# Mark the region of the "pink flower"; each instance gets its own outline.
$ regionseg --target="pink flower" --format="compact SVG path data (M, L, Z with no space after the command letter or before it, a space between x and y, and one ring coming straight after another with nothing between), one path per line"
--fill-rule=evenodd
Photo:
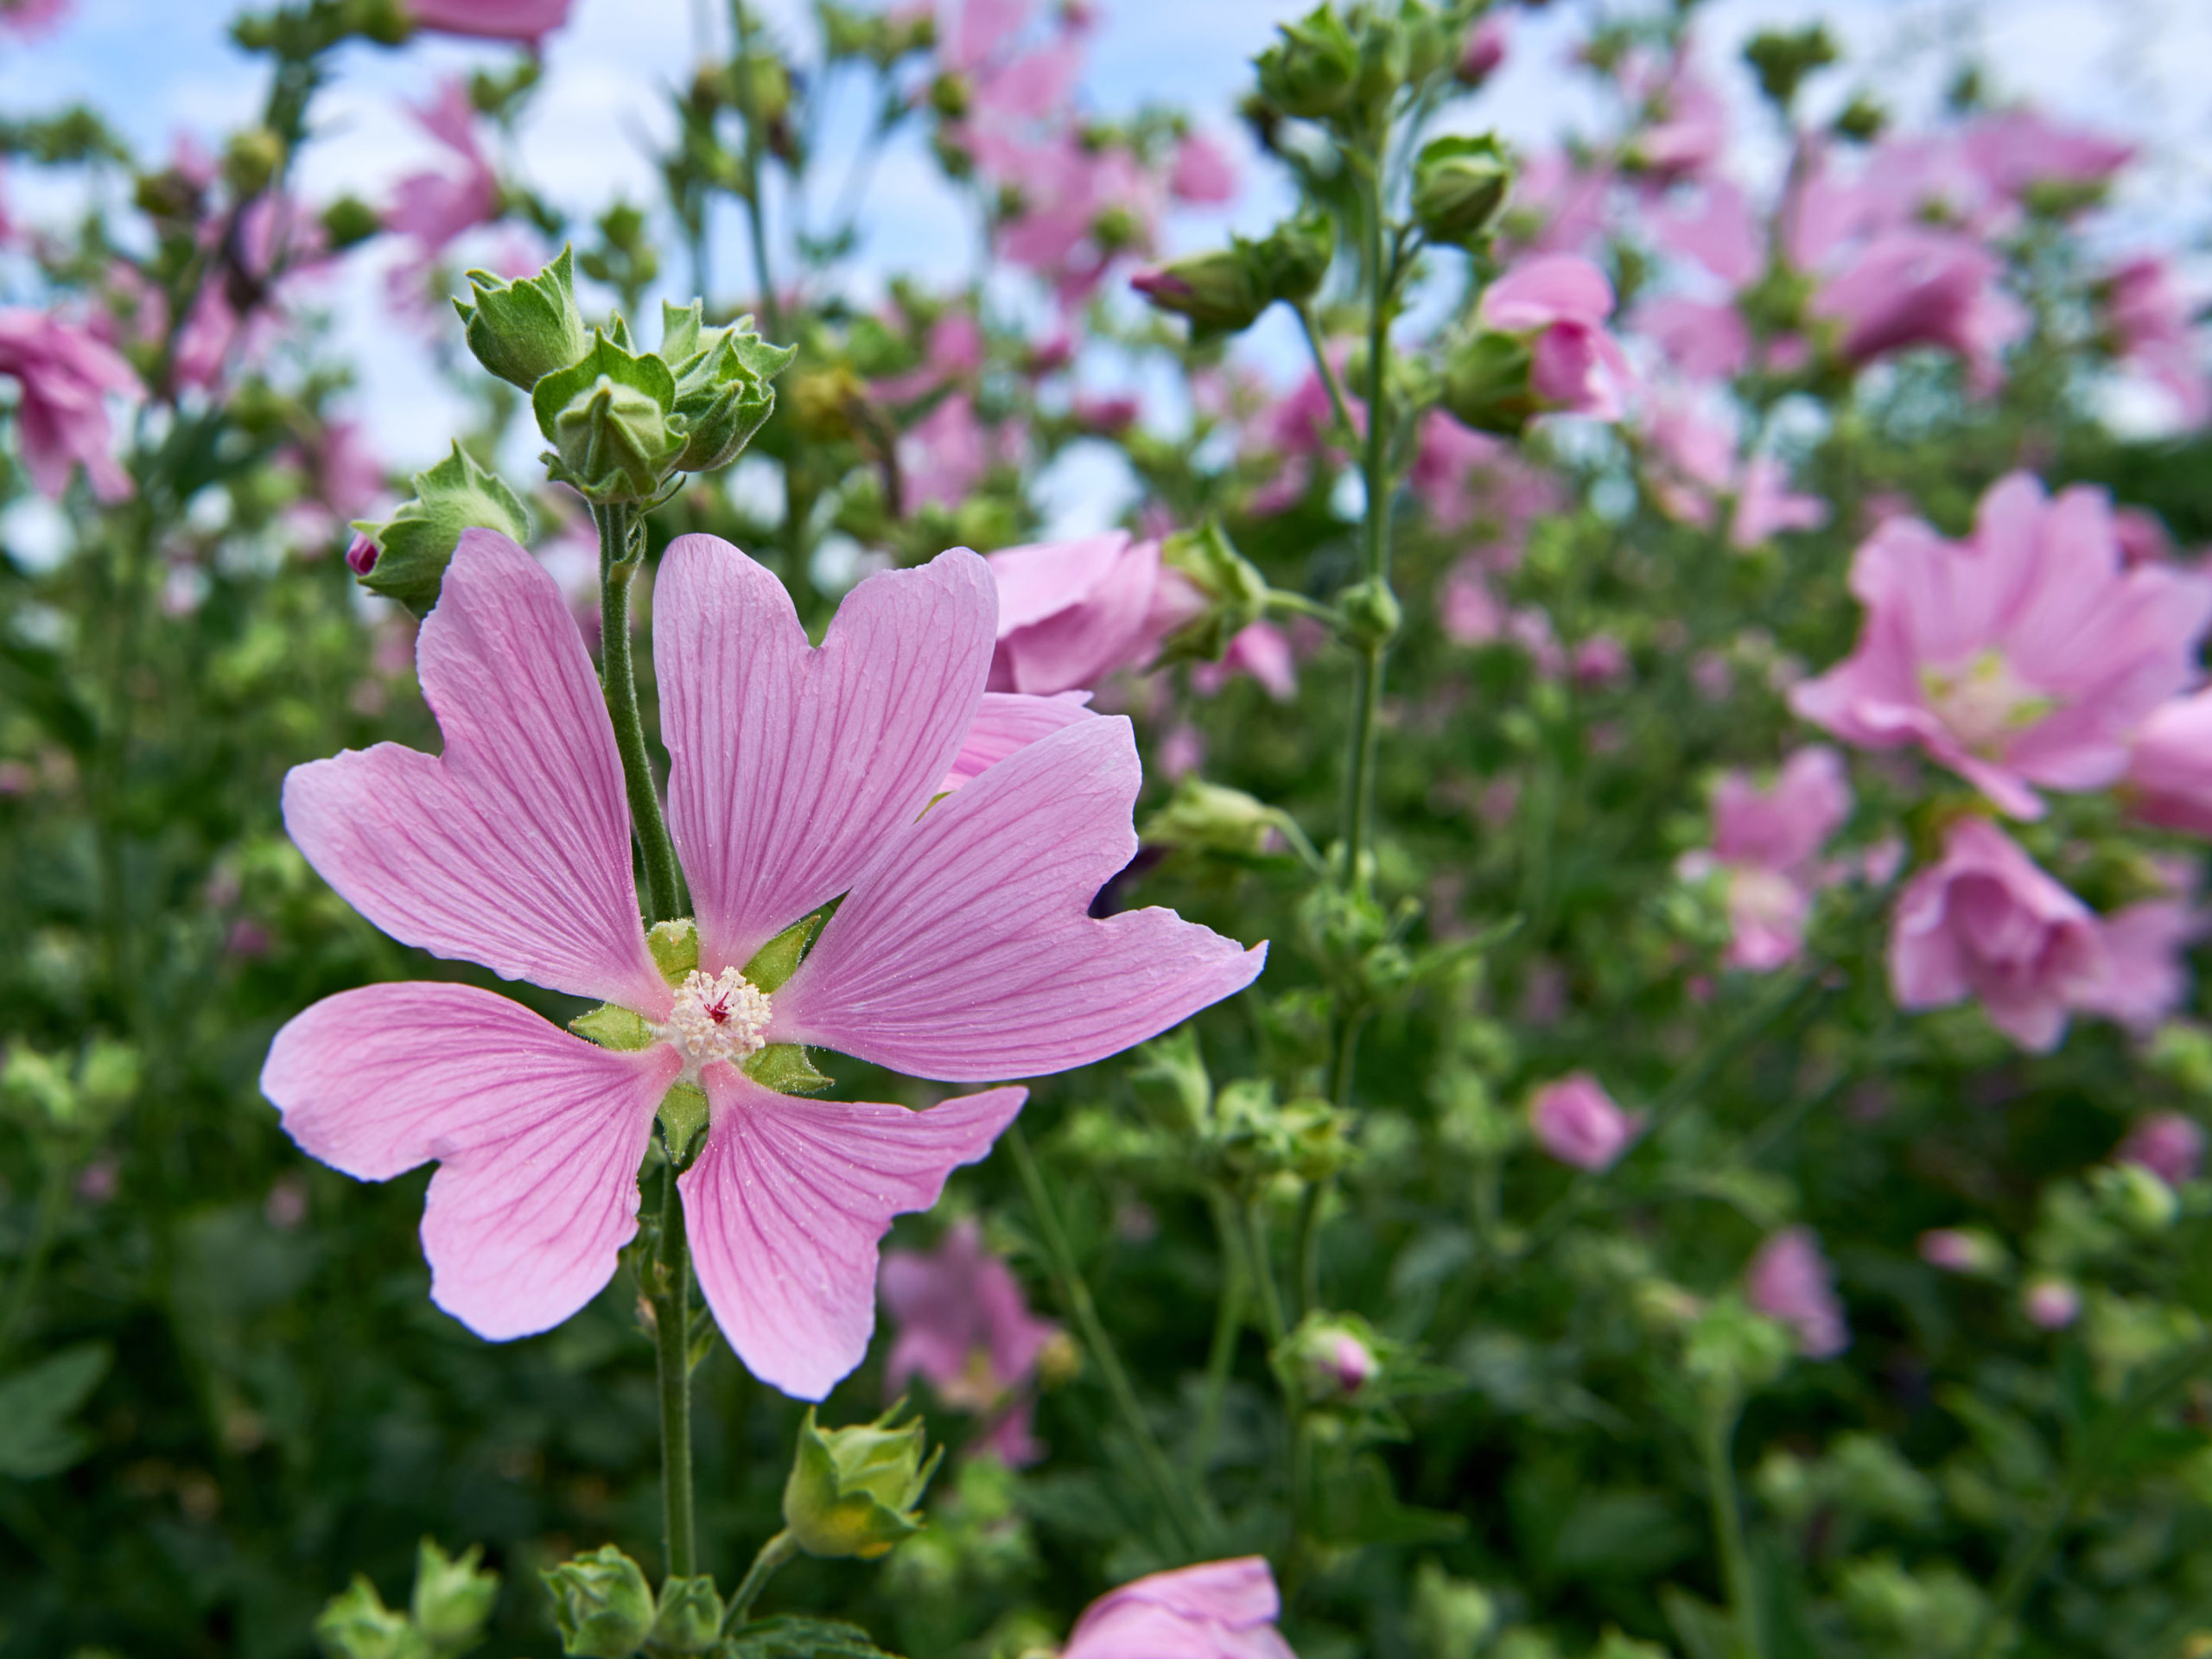
M2001 262L1979 243L1955 232L1915 227L1891 231L1872 240L1844 270L1825 282L1811 301L1811 314L1839 325L1840 354L1856 365L1916 346L1934 346L1953 352L1967 362L1970 385L1979 394L1996 385L2002 350L2026 330L2025 309L1998 288Z
M283 791L287 828L311 865L367 918L402 942L636 1014L640 1048L597 1047L498 995L448 982L378 984L323 1000L277 1033L261 1083L303 1150L358 1179L382 1179L436 1159L423 1230L436 1304L496 1340L551 1328L601 1291L636 1224L637 1173L662 1099L678 1081L702 1090L710 1107L703 1147L677 1182L702 1287L722 1332L755 1375L795 1395L819 1399L864 1356L873 1323L876 1244L894 1213L930 1207L950 1168L983 1157L1026 1094L998 1087L925 1110L776 1094L740 1068L763 1045L815 1045L918 1076L967 1082L1061 1071L1119 1051L1249 982L1264 957L1156 908L1095 920L1087 907L1137 846L1128 815L1141 779L1127 721L1083 718L1020 749L924 813L975 723L992 650L994 595L988 568L965 550L859 583L813 649L778 580L725 542L689 535L671 545L655 580L653 646L670 768L668 823L695 904L699 967L674 985L655 967L638 913L622 772L590 659L554 579L523 550L492 531L466 532L418 639L417 675L447 741L436 758L389 744L295 768ZM765 992L742 972L766 943L842 893L843 900L791 977Z
M1716 870L1726 874L1732 937L1726 959L1730 966L1769 972L1798 956L1814 893L1826 880L1816 861L1827 840L1849 816L1853 798L1840 758L1827 747L1813 746L1789 756L1770 791L1761 791L1741 771L1726 773L1714 793L1714 845L1683 858L1682 873L1694 880Z
M1609 1169L1633 1141L1643 1126L1642 1115L1623 1111L1591 1073L1579 1071L1536 1090L1529 1106L1530 1126L1540 1146L1553 1159L1586 1171Z
M987 560L999 588L998 645L989 680L994 690L1044 695L1096 685L1116 671L1147 662L1162 637L1204 606L1185 579L1160 565L1159 543L1136 540L1119 531L1067 542L1034 544L994 552Z
M1508 14L1502 12L1487 12L1468 35L1455 73L1468 85L1478 85L1502 67L1509 54L1510 41Z
M1728 135L1726 104L1718 92L1693 70L1682 68L1653 96L1659 117L1634 140L1630 151L1637 166L1664 181L1696 177L1710 168L1726 149Z
M1109 1592L1091 1604L1077 1620L1059 1659L1296 1659L1275 1626L1281 1602L1268 1565L1262 1556L1215 1561L1144 1577Z
M1611 285L1593 264L1576 255L1549 254L1522 261L1484 290L1478 308L1478 322L1497 332L1534 334L1530 388L1551 409L1610 420L1618 418L1630 373L1618 344L1602 325L1614 308Z
M2136 1123L2114 1155L2120 1160L2145 1168L2170 1186L2177 1187L2196 1178L2206 1145L2206 1134L2195 1120L2176 1110L2151 1114Z
M8 3L0 6L0 26L24 38L35 37L56 27L71 9L74 0L9 0Z
M2012 840L1984 818L1968 817L1955 823L1948 832L1942 860L1915 876L1901 896L1892 923L1888 957L1891 987L1900 1008L1923 1010L1978 996L1991 1022L2025 1049L2048 1052L2063 1036L2070 1009L2103 982L2108 971L2105 943L2097 918L2081 900L2035 865Z
M2023 1307L2030 1321L2043 1330L2054 1331L2069 1327L2080 1315L2082 1302L2078 1289L2063 1281L2045 1278L2030 1285L2024 1294Z
M1765 264L1765 247L1745 194L1732 183L1716 180L1704 186L1695 214L1674 203L1662 203L1649 214L1650 228L1657 242L1669 251L1693 260L1732 289L1742 289L1758 280Z
M2100 918L2099 934L2104 954L2104 972L2075 996L2075 1008L2112 1020L2139 1035L2148 1035L2187 1001L2190 982L2185 952L2203 934L2202 916L2186 892L2142 900Z
M932 324L925 342L924 361L913 370L874 381L873 389L883 401L892 404L906 404L950 383L971 383L984 360L985 340L977 319L965 311L949 310Z
M916 1374L926 1378L945 1405L994 1419L982 1442L1012 1468L1036 1461L1044 1450L1030 1436L1031 1402L1013 1397L1033 1376L1039 1357L1060 1327L1031 1315L1014 1277L1003 1262L985 1253L976 1222L965 1219L950 1229L934 1254L892 1251L883 1257L879 1292L899 1331L886 1363L886 1391L896 1395Z
M1972 539L1952 543L1915 519L1889 519L1854 555L1850 586L1867 611L1859 643L1844 663L1791 692L1792 709L1851 743L1879 749L1916 743L2015 817L2038 817L2044 807L2032 785L2064 791L2099 790L2116 781L2129 766L2128 739L2149 715L2194 677L2194 647L2212 613L2212 582L2160 567L2123 569L2106 497L2080 486L2049 499L2031 475L2012 474L1983 496Z
M1204 696L1216 696L1236 673L1250 675L1276 702L1288 702L1295 696L1297 689L1296 659L1289 639L1275 626L1263 620L1253 622L1231 637L1220 661L1198 663L1192 670L1192 688Z
M2191 306L2177 283L2172 264L2162 257L2146 256L2124 263L2113 270L2105 284L2107 314L2122 364L2139 371L2168 391L2185 423L2196 427L2212 416L2212 391L2196 350Z
M410 175L396 183L394 200L385 214L386 228L415 239L419 261L426 263L467 231L499 217L501 193L497 175L478 143L473 129L476 113L465 81L456 76L444 79L429 101L408 106L413 119L449 153L457 164L456 171L429 170Z
M105 503L124 499L133 492L130 480L113 457L111 429L104 399L108 393L139 395L139 380L124 359L83 329L33 308L0 308L0 373L16 378L22 391L16 411L17 437L25 468L41 493L56 499L64 493L73 467L81 465L94 497Z
M1843 1308L1834 1290L1832 1272L1811 1230L1795 1226L1770 1237L1760 1248L1746 1273L1746 1292L1751 1306L1758 1311L1795 1329L1800 1352L1808 1358L1827 1359L1843 1352L1850 1340Z
M1020 435L1013 426L988 429L977 416L973 398L966 391L957 391L944 397L920 421L901 435L897 450L906 487L906 506L910 512L918 505L956 506L982 480L995 461L1006 459L1019 447Z
M1974 121L1961 137L1962 155L1993 192L2022 200L2037 186L2095 187L2106 182L2134 156L2133 146L2082 129L2063 127L2031 111L2016 110L1986 115Z
M1973 1234L1955 1229L1933 1229L1921 1234L1916 1249L1922 1260L1944 1271L1959 1274L1978 1273L1985 1269L1986 1249Z
M1168 179L1168 192L1178 200L1195 204L1223 205L1235 200L1238 183L1235 162L1220 143L1202 132L1185 135L1177 143Z
M2137 733L2125 775L2134 814L2146 823L2201 836L2212 836L2212 689L2168 700L2152 711Z
M404 9L417 28L443 33L510 41L536 46L548 34L566 23L572 0L402 0Z
M1678 295L1665 295L1641 302L1633 315L1635 331L1649 338L1674 367L1694 380L1725 380L1740 373L1751 362L1751 343L1749 330L1740 313L1732 302L1700 301Z

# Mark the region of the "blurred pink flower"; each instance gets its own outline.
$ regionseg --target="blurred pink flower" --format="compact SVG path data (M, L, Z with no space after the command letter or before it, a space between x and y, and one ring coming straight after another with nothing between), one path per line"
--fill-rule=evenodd
M1296 661L1289 639L1279 628L1264 620L1253 622L1232 636L1220 661L1195 663L1192 670L1192 685L1201 696L1217 695L1236 673L1249 674L1276 702L1288 702L1295 696L1297 689Z
M990 671L991 690L1046 695L1096 684L1116 671L1147 663L1165 635L1205 607L1185 578L1161 565L1157 541L1134 541L1127 532L1117 531L1065 542L1033 544L993 552L987 560L998 588L998 645Z
M925 341L924 360L914 369L873 381L871 388L879 398L889 404L906 404L950 383L970 383L983 364L985 346L984 336L976 318L964 310L948 310L931 325Z
M978 418L973 397L963 389L947 395L899 439L898 455L906 487L905 508L910 512L920 505L957 506L981 483L995 462L1011 460L1020 452L1023 435L1014 422L989 429Z
M1590 1072L1576 1071L1538 1089L1530 1099L1529 1122L1537 1142L1549 1157L1587 1172L1609 1169L1633 1141L1643 1125L1643 1115L1622 1110Z
M1815 891L1834 877L1818 864L1826 842L1849 816L1853 798L1840 755L1824 746L1812 746L1791 754L1770 790L1761 791L1744 772L1725 773L1714 792L1714 840L1711 848L1684 855L1680 868L1692 880L1718 872L1726 876L1732 938L1726 958L1730 966L1769 972L1796 958L1802 948L1803 928Z
M879 1284L880 1298L898 1332L886 1363L886 1392L897 1395L916 1374L926 1378L944 1404L990 1420L978 1448L995 1451L1009 1467L1019 1467L1041 1458L1044 1449L1030 1434L1032 1402L1016 1395L1032 1380L1039 1355L1060 1327L1031 1314L1014 1277L1003 1262L984 1252L977 1224L968 1218L955 1224L932 1254L894 1250L883 1256Z
M1597 266L1577 255L1548 254L1522 261L1484 289L1478 307L1478 321L1497 332L1535 335L1529 385L1550 409L1611 420L1618 418L1631 372L1618 343L1603 325L1615 306L1611 286Z
M143 395L138 378L123 359L86 330L48 313L26 307L0 308L0 374L15 378L22 388L15 419L23 467L41 493L57 500L66 490L72 469L81 465L94 498L105 502L118 501L132 493L131 481L113 455L113 436L105 397L112 395Z
M438 32L509 41L536 46L547 34L566 23L572 0L402 0L404 10L418 28Z
M1765 245L1754 221L1749 201L1739 188L1725 181L1708 181L1699 196L1694 214L1676 200L1663 200L1650 209L1646 219L1655 239L1668 251L1691 259L1732 289L1745 289L1760 276L1765 264Z
M1177 780L1202 768L1206 755L1206 744L1203 734L1186 721L1172 727L1162 738L1159 747L1157 764L1160 771L1171 780Z
M2170 1186L2177 1187L2197 1177L2206 1145L2206 1133L2194 1119L2180 1112L2169 1110L2152 1114L2137 1122L2114 1154L2119 1160L2145 1168Z
M1674 65L1665 82L1643 89L1656 118L1632 139L1628 151L1633 165L1664 182L1701 176L1725 153L1728 140L1727 108L1719 93L1692 67Z
M1143 1577L1109 1592L1089 1605L1072 1629L1059 1659L1296 1659L1294 1652L1275 1627L1281 1601L1266 1559L1252 1556L1206 1563Z
M1178 200L1195 204L1218 205L1234 201L1239 184L1235 163L1221 143L1203 132L1192 132L1178 140L1168 179L1169 193Z
M2171 262L2160 256L2144 256L2123 263L2111 273L2105 285L2105 308L2122 364L2139 372L2172 396L2183 422L2191 426L2202 425L2212 414L2212 389L2197 350L2192 308L2179 287Z
M2023 1296L2023 1308L2030 1321L2043 1330L2054 1331L2069 1327L2080 1316L2082 1302L2078 1290L2068 1282L2054 1279L2041 1279L2029 1285Z
M1501 10L1485 13L1467 37L1456 70L1459 79L1470 85L1478 85L1502 67L1509 54L1510 41L1509 14Z
M1756 549L1780 531L1816 528L1827 522L1829 508L1821 498L1792 491L1784 464L1768 455L1738 458L1732 429L1683 406L1661 402L1652 405L1644 423L1655 463L1646 480L1661 510L1679 521L1710 529L1720 499L1734 494L1726 534L1729 545L1741 551Z
M1874 749L1917 744L2015 817L2037 818L2044 808L2033 786L2067 791L2097 790L2115 782L2129 766L2128 741L2144 720L2195 677L2195 647L2212 615L2212 581L2164 567L2122 569L2106 496L2080 486L2048 499L2033 476L2014 473L1983 495L1972 538L1953 543L1915 519L1889 519L1854 555L1850 586L1867 612L1853 654L1827 673L1793 690L1791 709L1849 742Z
M1847 1350L1850 1340L1842 1305L1834 1293L1831 1269L1811 1229L1793 1226L1770 1237L1762 1245L1746 1272L1746 1293L1754 1309L1794 1328L1801 1353L1812 1359L1828 1359Z
M2011 838L1986 819L1967 817L1950 826L1941 861L1916 874L1900 897L1892 921L1888 958L1892 990L1900 1008L1914 1011L1950 1005L1971 996L1979 998L1991 1022L2024 1048L2039 1052L2055 1049L2065 1033L2069 1011L2105 981L2109 972L2103 931L2088 906L2038 868Z
M0 27L22 37L30 38L51 30L63 20L73 8L75 0L7 0L7 3L0 4Z
M2212 837L2212 688L2167 700L2151 713L2136 734L2126 774L2126 791L2135 816L2152 824Z
M417 270L461 234L497 217L501 206L499 177L478 143L474 130L476 114L467 82L457 75L443 79L429 101L406 106L412 119L448 152L454 166L413 173L399 180L384 218L386 228L414 239Z
M1741 314L1732 302L1704 301L1670 293L1640 302L1632 316L1634 331L1651 340L1671 365L1694 380L1725 380L1739 373L1751 363L1751 337Z
M1890 231L1868 243L1843 269L1823 283L1809 303L1812 315L1839 326L1840 354L1852 364L1865 364L1897 352L1924 345L1951 351L1965 360L1971 388L1980 395L1999 384L2002 351L2027 330L2025 309L1998 286L2003 266L1995 255L1968 237L1952 232L1916 227Z
M2031 110L2013 110L1982 115L1967 125L1958 139L1964 158L1992 190L2018 201L2039 186L2094 187L2104 184L2135 156L2134 146L2084 129L2063 126Z
M1455 644L1470 646L1490 643L1503 636L1508 618L1505 607L1491 588L1489 575L1478 560L1462 559L1448 574L1441 588L1439 602L1439 621L1445 636Z
M1092 919L1090 899L1136 850L1129 810L1141 780L1127 721L1081 719L1024 747L925 813L975 725L990 659L995 601L988 567L965 550L861 582L812 648L779 580L723 541L680 537L662 559L652 595L671 834L694 899L700 967L672 986L649 955L637 903L621 768L592 664L556 582L527 552L492 531L465 531L418 640L417 674L446 742L436 757L389 744L295 768L284 786L285 825L312 867L372 922L408 944L637 1014L651 1039L636 1051L595 1046L498 994L450 982L379 983L321 1001L277 1033L260 1081L302 1149L358 1179L383 1179L435 1159L423 1231L437 1305L495 1340L550 1329L603 1290L636 1227L637 1173L663 1096L690 1080L710 1103L704 1146L677 1182L707 1305L752 1371L787 1393L818 1400L864 1357L874 1321L876 1245L893 1215L932 1205L950 1168L982 1158L1024 1100L1020 1088L994 1088L924 1110L773 1093L740 1067L765 1045L811 1045L948 1082L1043 1074L1116 1052L1250 981L1264 957L1157 908ZM767 941L842 893L844 899L791 977L765 993L741 971Z
M1962 1274L1980 1271L1983 1264L1984 1251L1971 1234L1955 1229L1936 1229L1923 1232L1918 1239L1917 1252L1922 1260L1944 1271Z

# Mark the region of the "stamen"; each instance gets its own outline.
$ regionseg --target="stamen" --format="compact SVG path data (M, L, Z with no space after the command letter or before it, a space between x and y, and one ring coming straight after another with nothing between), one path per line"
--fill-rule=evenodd
M698 1063L741 1060L763 1047L772 1008L769 998L735 968L727 968L714 977L695 969L676 990L667 1036L690 1060Z

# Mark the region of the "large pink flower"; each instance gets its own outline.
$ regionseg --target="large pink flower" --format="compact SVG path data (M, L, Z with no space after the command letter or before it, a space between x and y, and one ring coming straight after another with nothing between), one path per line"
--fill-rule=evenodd
M1034 1401L1023 1389L1059 1326L1033 1316L1007 1264L985 1252L976 1222L965 1219L953 1227L933 1254L893 1251L883 1257L880 1292L899 1332L886 1363L886 1389L895 1394L916 1374L925 1377L945 1404L987 1416L991 1421L979 1444L1012 1467L1034 1462L1044 1452L1029 1432Z
M429 30L537 45L545 35L566 23L572 0L403 0L405 10L417 27Z
M2107 315L2122 364L2139 372L2170 392L2182 419L2190 426L2202 425L2212 414L2212 391L2196 347L2192 305L2181 289L2172 263L2159 256L2143 256L2122 263L2112 271L2105 284Z
M1522 262L1484 290L1478 308L1478 321L1490 330L1533 335L1530 388L1551 410L1618 419L1631 373L1619 345L1604 326L1616 302L1610 283L1595 265L1577 255L1548 254Z
M818 1399L861 1359L872 1328L876 1246L893 1214L932 1205L950 1168L983 1156L1025 1096L998 1087L918 1112L891 1105L803 1099L772 1091L741 1068L765 1045L819 1045L918 1076L963 1082L1053 1072L1118 1052L1250 982L1264 957L1157 908L1094 920L1091 897L1134 855L1138 762L1126 721L1084 717L1020 748L931 807L978 716L993 641L994 596L987 567L965 551L861 583L814 649L778 580L725 542L694 535L672 544L656 581L655 658L671 769L668 820L695 905L699 967L673 985L657 970L637 912L621 768L589 658L553 578L512 541L475 530L465 534L418 641L418 674L448 744L438 758L390 744L296 768L284 789L287 827L313 866L366 918L403 942L639 1014L639 1048L595 1047L499 995L450 983L378 984L313 1006L277 1034L261 1084L304 1150L357 1178L381 1179L436 1159L423 1230L436 1303L487 1338L522 1337L562 1322L605 1287L635 1225L638 1173L656 1110L674 1083L694 1081L710 1104L705 1146L678 1182L704 1295L731 1344L759 1376L798 1396ZM743 973L765 943L842 895L842 902L790 979L765 993Z
M105 502L119 499L131 493L130 480L113 456L111 426L104 399L107 394L138 394L139 379L123 359L86 331L44 311L15 306L0 310L0 374L14 377L22 386L16 422L23 464L35 486L48 497L60 498L73 467L82 465L94 496Z
M1263 1557L1254 1556L1202 1564L1141 1578L1107 1593L1088 1606L1073 1629L1060 1659L1296 1659L1294 1652L1275 1627L1281 1601L1268 1565Z
M2145 717L2193 678L2194 648L2212 614L2212 582L2163 568L2124 569L2106 497L2078 486L2049 500L2031 475L2014 474L1984 495L1972 539L1952 543L1915 519L1891 518L1855 554L1850 582L1867 615L1853 654L1829 672L1792 690L1793 709L1851 743L1878 749L1914 743L1975 785L2008 814L2031 819L2044 810L2033 785L2067 791L2101 789L2126 770L2129 740Z
M988 556L998 592L998 644L990 677L993 690L1043 695L1095 686L1112 672L1147 662L1166 633L1203 608L1204 602L1185 577L1161 564L1160 543L1116 531L1074 540L1006 549Z

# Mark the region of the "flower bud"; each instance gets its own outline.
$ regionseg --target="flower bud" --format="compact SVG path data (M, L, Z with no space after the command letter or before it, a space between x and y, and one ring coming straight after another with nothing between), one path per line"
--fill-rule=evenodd
M2072 1284L2060 1279L2044 1278L2030 1284L2023 1296L2023 1309L2031 1321L2041 1329L2056 1331L2070 1325L2079 1317L2082 1304L2079 1292Z
M1277 824L1273 809L1243 791L1207 783L1192 775L1180 779L1170 800L1147 817L1141 836L1146 844L1256 857L1264 852Z
M1920 1235L1917 1251L1922 1260L1943 1271L1968 1276L1990 1278L2003 1274L2009 1264L2009 1255L2003 1244L1993 1236L1979 1229L1945 1229L1930 1230Z
M641 1647L655 1627L655 1603L640 1567L611 1543L541 1573L554 1602L554 1614L566 1654L575 1659L626 1659Z
M1779 110L1787 111L1794 102L1799 86L1808 75L1838 60L1837 45L1824 27L1815 24L1796 31L1764 30L1753 35L1743 48L1743 57L1753 70L1766 97Z
M1237 551L1217 524L1211 521L1198 530L1178 532L1165 538L1160 549L1163 565L1185 577L1205 601L1205 609L1176 628L1163 643L1158 660L1164 663L1183 660L1219 661L1237 633L1265 615L1270 587L1265 576Z
M1378 649L1395 636L1402 622L1402 609L1388 583L1370 579L1354 585L1342 594L1338 608L1344 619L1344 630L1347 641L1359 649Z
M265 191L286 160L286 147L281 136L264 126L245 128L232 136L226 147L222 162L223 177L236 195L247 198Z
M677 391L674 375L658 356L633 353L603 331L594 330L590 348L580 359L539 379L531 395L539 429L556 447L548 472L556 481L568 483L594 503L642 500L653 494L686 445L687 423L675 413Z
M314 1636L327 1659L429 1659L430 1648L404 1615L386 1608L368 1578L357 1573L346 1590L329 1600L314 1623Z
M1130 1088L1141 1108L1154 1121L1176 1133L1196 1135L1211 1121L1213 1087L1199 1046L1195 1027L1185 1024L1138 1050L1138 1064L1129 1073Z
M671 1577L664 1584L649 1643L656 1653L698 1654L709 1652L719 1640L725 1607L709 1574L687 1578Z
M575 302L573 283L573 249L565 246L560 255L536 276L510 283L483 270L467 271L474 302L454 300L470 350L487 370L529 392L541 378L582 359L591 343Z
M414 1625L434 1650L456 1654L475 1646L493 1611L500 1583L498 1573L479 1570L482 1548L473 1545L457 1556L448 1557L433 1539L426 1537L420 1541L410 1607Z
M1277 26L1281 39L1260 54L1256 63L1261 96L1282 114L1317 120L1341 110L1352 98L1362 68L1360 48L1326 0L1303 19Z
M821 1557L874 1560L922 1528L918 1503L942 1457L942 1447L925 1459L925 1427L920 1420L894 1427L902 1402L869 1423L827 1431L819 1428L811 1407L800 1429L795 1460L784 1496L784 1517L797 1542L808 1554Z
M1510 334L1484 332L1465 341L1452 353L1445 365L1440 400L1449 413L1472 430L1516 437L1541 408L1532 389L1533 351L1529 342Z
M2171 1228L2178 1213L2178 1198L2171 1187L2152 1169L2130 1162L2107 1166L2093 1173L2090 1184L2105 1213L2130 1230L2146 1236Z
M351 249L377 235L383 228L382 217L373 207L358 197L348 194L334 199L321 212L321 223L326 241L333 252Z
M1238 238L1230 247L1190 257L1134 276L1132 283L1155 308L1185 316L1198 333L1237 332L1249 327L1269 303L1269 296L1261 289L1249 244Z
M1291 1338L1293 1360L1306 1396L1314 1403L1346 1402L1359 1395L1382 1368L1363 1322L1315 1317Z
M702 303L695 299L687 308L664 305L664 338L659 354L675 375L675 410L688 427L687 441L674 463L678 469L693 473L715 470L731 462L766 419L776 401L770 382L796 357L796 348L772 346L755 333L749 315L724 328L702 327Z
M529 518L522 502L497 475L480 467L456 441L448 459L411 479L414 495L382 524L356 520L357 539L345 556L365 588L400 602L420 617L436 602L443 575L462 534L471 529L490 529L521 543L529 537Z
M1433 239L1465 246L1486 239L1503 207L1513 181L1513 168L1503 144L1493 135L1440 137L1424 146L1415 162L1412 206L1421 229Z
M1315 210L1283 221L1255 246L1259 279L1269 298L1295 303L1311 297L1325 278L1335 251L1335 225L1326 214Z

